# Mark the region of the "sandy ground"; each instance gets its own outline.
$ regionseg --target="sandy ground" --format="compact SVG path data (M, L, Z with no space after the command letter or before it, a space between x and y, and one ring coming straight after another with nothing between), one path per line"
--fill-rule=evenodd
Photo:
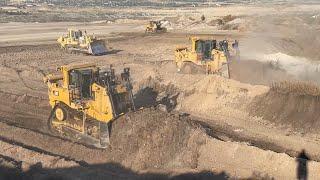
M25 44L44 43L53 42L60 36L66 34L68 28L81 29L86 30L92 34L98 35L102 34L106 36L112 36L111 33L117 31L115 32L140 31L144 29L138 25L140 24L123 24L109 25L106 23L91 24L66 22L61 22L59 23L5 23L0 26L0 34L1 38L0 42L0 46L6 46L14 44Z
M295 179L296 175L297 156L304 148L310 158L308 165L310 179L319 179L318 172L320 158L318 154L320 129L317 111L318 95L300 94L290 91L276 91L270 87L271 82L287 80L308 80L317 83L317 69L307 76L302 70L298 75L295 70L317 62L318 53L311 51L295 35L300 33L289 31L290 27L296 27L289 19L295 13L303 14L297 23L307 22L304 18L319 11L316 6L264 7L245 7L241 6L217 8L199 8L194 11L184 9L176 10L177 16L168 24L169 33L150 35L143 34L143 20L121 20L111 24L103 23L16 23L0 24L0 96L4 103L0 104L0 141L2 149L14 149L11 151L3 150L4 162L19 169L13 162L21 162L32 165L41 163L41 173L63 176L67 179L86 179L95 172L96 178L133 179L145 178L176 179L187 177L204 178L225 178L273 177L277 179ZM136 105L145 109L129 115L129 121L124 118L116 120L111 138L113 149L104 151L93 149L48 133L46 126L46 120L50 110L47 101L47 88L42 81L44 75L55 71L57 66L76 62L94 62L106 69L112 63L118 71L125 67L130 67L132 76ZM173 61L174 56L173 51L177 45L188 45L188 35L195 34L208 37L213 31L216 39L239 39L242 59L231 64L231 80L214 75L185 74L177 73ZM104 56L89 56L78 54L68 54L61 50L55 42L56 37L64 32L70 26L84 28L106 39L106 43L110 53ZM245 31L241 30L220 30L215 26L187 20L189 15L199 16L204 13L211 20L225 15L246 16L239 27L246 27ZM265 33L261 30L267 23L278 27L279 31ZM257 24L256 22L280 11L279 19L269 17L269 22ZM40 179L41 175L20 167L22 173ZM164 112L152 107L163 104L170 108L171 112ZM310 21L312 25L304 27L313 33L318 26L317 21ZM295 60L284 58L273 58L273 54L279 52ZM160 10L158 16L162 13L173 18L172 10ZM75 178L71 174L82 172ZM190 114L181 118L180 113ZM300 46L299 54L294 50ZM280 21L279 25L272 21ZM256 46L259 41L262 46Z

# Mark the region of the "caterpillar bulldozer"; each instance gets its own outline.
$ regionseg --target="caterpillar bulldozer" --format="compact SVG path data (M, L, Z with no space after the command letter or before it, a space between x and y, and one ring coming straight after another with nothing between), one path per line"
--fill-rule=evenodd
M146 33L163 33L167 32L167 28L163 27L163 21L148 21L150 22L146 25L145 32Z
M74 53L78 52L87 54L92 55L103 55L107 53L107 50L104 41L97 38L93 35L87 35L86 31L70 29L68 29L68 31L67 35L59 37L57 41L60 45L61 48L66 50L66 51Z
M211 39L204 39L197 37L190 37L189 39L192 45L191 50L186 47L177 47L175 50L175 63L179 72L187 73L190 74L195 73L218 74L228 78L230 78L229 63L232 59L236 58L239 59L240 55L238 46L238 42L236 39L231 45L227 40L219 41Z
M93 64L77 64L75 65L66 65L58 68L58 74L50 74L43 78L48 87L49 103L52 108L48 121L48 127L53 133L57 133L62 136L66 136L81 143L98 148L107 148L109 144L109 129L112 122L122 115L131 110L134 110L134 106L132 92L132 86L130 82L130 69L126 67L120 75L116 75L114 69L110 67L107 71L102 71Z

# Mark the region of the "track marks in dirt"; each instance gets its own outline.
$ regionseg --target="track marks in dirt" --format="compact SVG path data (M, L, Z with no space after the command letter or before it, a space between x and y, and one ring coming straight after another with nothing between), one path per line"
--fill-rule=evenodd
M6 68L11 69L16 73L19 78L19 79L23 85L27 88L31 90L37 90L39 89L35 87L28 84L26 80L24 79L25 77L21 74L26 70L22 70L22 69L17 67L13 67L6 63L6 60L4 60L2 66ZM31 71L34 71L43 75L44 77L45 75L44 71L36 67L30 66L31 65L27 65L25 66L29 67ZM29 76L28 78L30 78Z
M71 159L78 162L84 162L87 160L88 164L91 161L86 158L85 153L94 153L90 151L95 151L94 155L101 150L89 149L79 144L73 143L73 142L40 132L36 132L29 129L24 129L13 126L8 125L4 123L0 123L1 133L0 135L2 140L10 143L17 144L23 147L39 152L45 153L49 155L57 156L62 157L67 159ZM15 132L14 134L10 133L14 130ZM80 151L86 151L83 153ZM78 155L77 152L81 152Z
M89 165L86 162L82 161L78 161L74 159L70 158L72 157L67 157L62 155L53 153L49 151L47 151L43 149L38 148L38 147L25 144L21 142L20 142L0 136L0 141L13 145L22 147L24 148L38 153L47 155L56 157L60 159L64 159L68 161L73 161L77 163L82 166L84 166Z

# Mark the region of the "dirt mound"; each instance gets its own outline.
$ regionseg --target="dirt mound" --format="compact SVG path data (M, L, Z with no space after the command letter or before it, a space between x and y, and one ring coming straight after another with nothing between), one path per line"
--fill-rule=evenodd
M183 92L178 99L178 104L176 109L195 115L199 116L203 116L209 118L214 114L226 114L235 113L236 111L240 111L246 107L248 103L251 99L257 95L262 94L266 92L267 88L263 86L254 86L246 84L241 83L237 81L226 79L222 77L213 75L215 76L203 76L200 80L183 90Z
M240 26L243 29L245 25L244 25L245 23L243 19L238 16L228 15L220 18L214 19L208 22L207 24L210 26L217 26L219 30L236 30L240 29Z
M300 131L306 132L319 131L320 127L320 111L318 110L320 105L319 94L320 96L320 91L319 87L313 84L308 83L296 82L282 82L273 84L269 92L266 93L255 98L250 106L250 114L254 116L260 116L264 118L273 122L285 125L289 125L296 129Z
M111 138L112 153L114 156L114 160L126 166L134 169L157 168L168 168L172 167L176 168L181 167L189 167L193 168L197 167L197 152L196 154L197 147L196 143L204 143L202 141L194 136L198 129L196 126L191 124L190 122L181 120L176 116L165 113L155 109L146 109L129 115L125 118L122 118L115 121L112 127Z

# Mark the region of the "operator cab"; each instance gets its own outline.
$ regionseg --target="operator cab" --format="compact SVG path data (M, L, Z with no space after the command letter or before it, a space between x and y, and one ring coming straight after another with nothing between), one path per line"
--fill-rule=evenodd
M229 48L229 44L227 40L222 40L224 41L220 41L219 44L219 50L223 51L226 57L227 55L228 59L230 57Z
M71 30L70 33L70 37L72 37L76 40L78 40L81 36L82 38L82 31L80 30L74 31L76 30Z
M84 70L78 69L74 69L69 72L69 78L70 76L69 83L69 88L72 89L72 94L73 99L79 100L90 99L92 98L92 93L91 86L94 81L93 70L91 69L82 69Z
M216 49L217 44L216 40L197 40L196 43L196 51L198 55L199 53L202 57L202 60L211 60L212 58L212 50L215 49Z
M156 23L155 21L156 27L157 29L161 29L161 23L162 22L158 21Z

